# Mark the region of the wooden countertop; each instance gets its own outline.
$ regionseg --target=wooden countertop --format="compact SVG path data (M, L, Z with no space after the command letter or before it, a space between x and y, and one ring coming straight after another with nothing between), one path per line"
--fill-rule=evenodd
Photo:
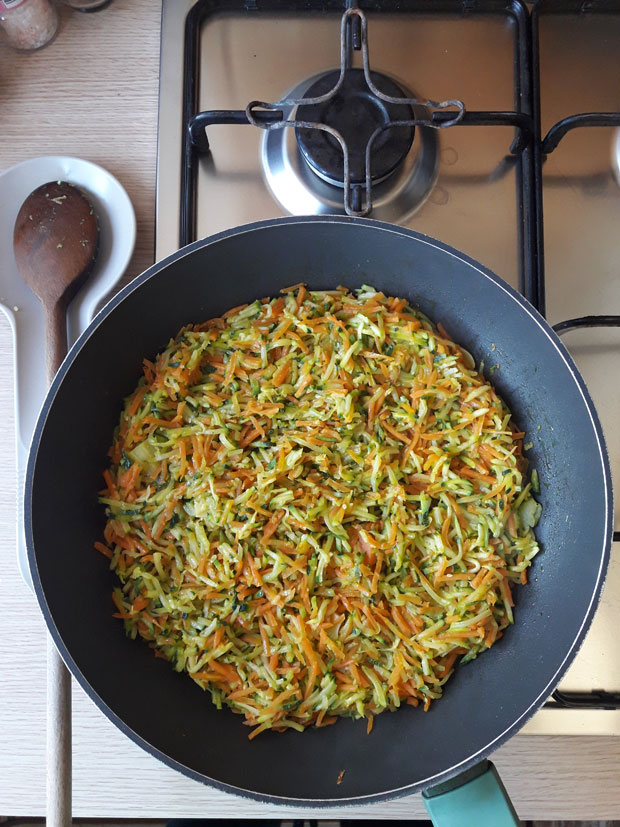
M23 159L50 154L71 154L103 165L123 183L135 205L139 236L128 274L132 278L152 263L153 254L160 6L156 0L117 0L107 9L97 14L82 14L62 8L62 28L55 42L35 54L17 54L0 41L0 172ZM9 324L0 314L0 536L0 816L43 816L45 804L45 627L34 598L19 576L15 554L16 479L14 449L12 346ZM188 817L336 817L339 811L300 811L266 806L209 789L169 769L129 741L105 719L79 687L74 685L73 747L74 753L74 816L103 818ZM494 760L522 819L620 819L620 737L518 736L495 754ZM419 795L384 804L340 810L344 818L421 818L426 815Z

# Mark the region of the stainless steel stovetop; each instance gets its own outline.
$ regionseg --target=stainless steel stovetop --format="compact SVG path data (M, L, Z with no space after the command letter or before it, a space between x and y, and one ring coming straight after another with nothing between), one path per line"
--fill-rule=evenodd
M158 260L180 247L179 217L183 208L184 60L193 37L197 56L195 110L243 110L251 100L278 101L286 97L300 97L324 72L339 68L341 5L332 12L262 11L261 0L221 3L219 12L207 15L186 42L186 18L197 0L163 0L158 164L156 253ZM517 195L524 190L520 166L506 159L515 131L512 126L456 126L444 129L417 128L411 151L396 172L376 188L373 216L428 234L465 251L519 289L526 230ZM567 135L543 163L544 250L547 317L551 323L592 314L620 313L620 133L615 126L576 128ZM519 58L517 21L497 2L495 14L474 12L490 3L462 2L466 14L367 12L371 68L389 77L410 94L436 100L459 99L471 110L509 111L515 109L514 84ZM318 178L303 161L292 128L268 132L250 125L220 124L207 127L210 153L195 158L195 238L200 238L239 224L293 213L342 212L342 190ZM539 3L541 135L563 118L581 112L620 112L620 5L596 3L564 3L565 13L557 13L557 2ZM620 652L615 639L620 621L620 549L616 542L601 605L583 647L559 688L569 693L620 693ZM616 481L620 481L620 327L574 330L564 337L589 386L602 421ZM523 729L523 733L620 734L620 709L561 708L545 707Z

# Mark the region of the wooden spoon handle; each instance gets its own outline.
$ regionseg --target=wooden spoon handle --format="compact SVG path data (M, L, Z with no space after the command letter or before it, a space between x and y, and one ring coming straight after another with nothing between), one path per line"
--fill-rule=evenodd
M67 337L66 318L67 302L61 298L55 303L43 303L45 319L46 349L46 365L48 386L51 383L67 353Z
M70 827L72 814L72 756L71 677L51 637L48 635L47 650L47 827ZM46 361L48 384L52 381L67 352L66 302L61 299L55 303L44 303L46 335Z
M46 821L47 827L68 827L71 823L72 782L71 692L71 677L51 637L48 634L47 651L47 817Z

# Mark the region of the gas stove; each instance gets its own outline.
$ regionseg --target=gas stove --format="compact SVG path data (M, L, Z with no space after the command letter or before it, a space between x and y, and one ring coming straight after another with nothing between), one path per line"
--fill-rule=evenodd
M503 0L364 0L197 0L163 0L157 194L156 253L158 260L193 240L248 222L286 215L329 214L368 215L431 235L471 255L521 291L556 327L581 369L601 417L616 480L620 479L620 433L616 426L620 400L620 315L620 291L620 72L620 1L542 0L534 5ZM620 616L620 550L616 531L611 564L600 608L580 653L554 696L522 731L531 734L620 734L620 659L615 638Z

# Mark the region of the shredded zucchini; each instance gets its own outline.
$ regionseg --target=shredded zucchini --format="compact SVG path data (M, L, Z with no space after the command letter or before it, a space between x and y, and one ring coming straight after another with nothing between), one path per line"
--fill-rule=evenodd
M144 361L144 376L125 404L115 435L101 500L106 510L105 542L96 544L120 579L112 597L129 636L147 639L154 651L209 691L216 706L228 705L258 732L333 723L339 716L366 717L407 704L429 706L441 693L457 662L471 660L494 643L513 619L511 585L526 582L526 572L539 548L533 532L541 511L526 480L522 441L506 405L477 369L471 356L403 299L388 297L370 287L312 293L299 284L276 299L257 301L202 324L185 327L154 362Z

